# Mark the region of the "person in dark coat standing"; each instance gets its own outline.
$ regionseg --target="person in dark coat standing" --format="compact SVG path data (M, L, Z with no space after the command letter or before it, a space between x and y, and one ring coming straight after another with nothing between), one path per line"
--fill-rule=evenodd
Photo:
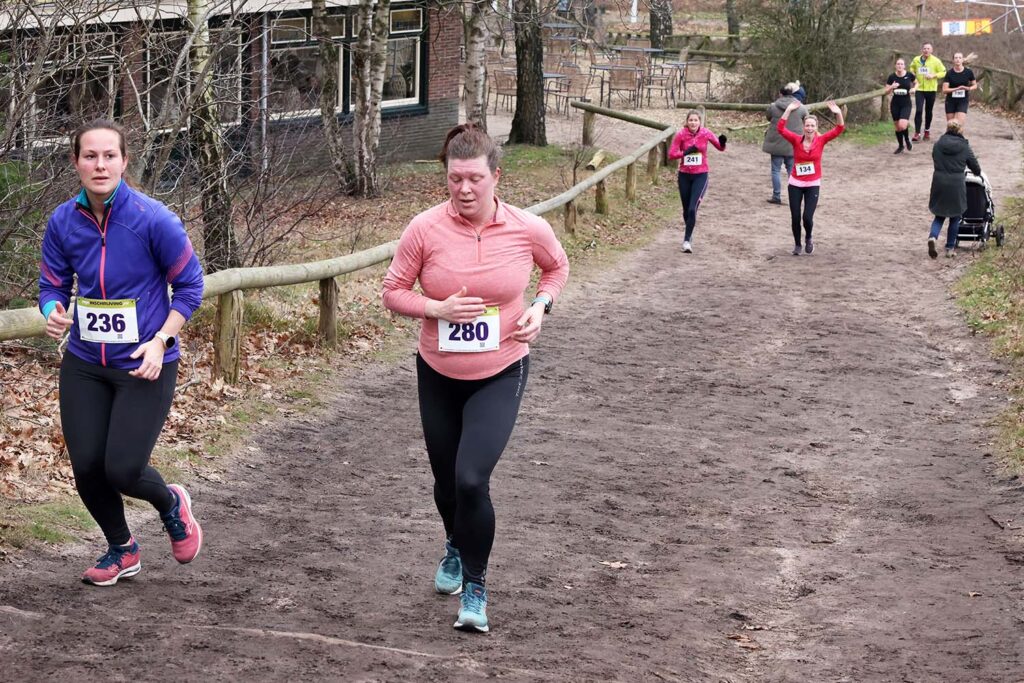
M782 185L781 168L785 164L787 176L792 172L794 153L791 145L777 130L777 123L782 117L790 103L797 99L797 93L803 92L798 80L787 84L781 88L779 98L765 109L765 116L771 122L765 134L762 149L771 156L771 171L772 195L768 202L772 204L781 205L781 195ZM802 105L787 121L787 128L797 134L803 134L803 121L809 111Z
M940 234L944 218L949 219L945 249L946 257L954 257L961 216L967 209L967 201L965 175L965 168L969 167L975 175L981 174L981 168L968 142L963 136L961 125L956 120L947 122L947 131L933 147L933 159L934 169L930 192L929 209L934 216L928 240L928 251L931 258L937 258L936 241Z

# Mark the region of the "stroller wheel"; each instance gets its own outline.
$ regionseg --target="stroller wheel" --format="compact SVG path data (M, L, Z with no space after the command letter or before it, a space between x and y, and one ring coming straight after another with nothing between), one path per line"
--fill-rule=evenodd
M1001 225L996 227L995 234L996 246L1002 247L1004 242L1004 227Z

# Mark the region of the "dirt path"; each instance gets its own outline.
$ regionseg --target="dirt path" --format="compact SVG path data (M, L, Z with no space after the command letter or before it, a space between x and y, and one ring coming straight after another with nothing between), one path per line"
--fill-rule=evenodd
M255 469L239 468L229 482L195 486L194 498L207 532L207 549L191 567L175 566L152 515L136 527L146 555L141 577L109 591L75 583L98 539L0 566L0 656L5 680L106 678L112 680L481 680L850 681L1020 681L1024 675L1024 486L1000 472L990 453L988 421L1006 400L993 385L1002 371L987 359L986 341L969 336L946 289L971 255L950 262L925 256L930 145L902 157L840 143L828 147L813 257L791 257L787 209L767 205L766 158L757 148L737 145L712 159L712 184L702 209L692 257L677 252L681 236L674 228L593 281L575 280L544 329L517 431L492 483L500 527L490 570L492 634L473 638L451 630L456 601L430 592L441 536L417 419L411 354L396 367L373 366L346 371L332 385L328 420L304 418L255 435ZM972 141L1001 198L1019 190L1021 155L1006 123L972 112ZM616 128L608 137L635 144L635 133Z

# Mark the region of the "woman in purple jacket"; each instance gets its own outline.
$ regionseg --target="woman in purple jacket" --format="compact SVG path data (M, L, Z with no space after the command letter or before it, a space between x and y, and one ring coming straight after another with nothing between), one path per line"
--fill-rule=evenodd
M708 185L707 147L709 142L720 151L724 151L727 139L725 135L715 136L709 129L702 127L700 112L691 109L687 114L685 127L679 131L674 138L668 154L669 159L680 159L677 177L685 227L684 241L682 247L683 252L692 253L691 240L695 225L697 211Z
M61 422L79 494L106 537L109 548L82 577L83 582L106 587L141 571L140 550L125 521L122 494L145 500L155 506L171 539L172 551L178 562L187 563L196 558L202 543L202 531L192 514L190 497L182 486L166 484L159 473L149 465L150 455L168 414L174 393L179 353L177 334L202 301L203 271L179 218L162 204L127 185L122 178L128 160L123 131L113 122L98 119L79 128L71 138L73 161L83 187L78 195L58 207L49 219L43 240L39 303L49 336L59 340L70 326L68 346L62 361L59 381ZM68 309L76 275L78 289L73 318Z

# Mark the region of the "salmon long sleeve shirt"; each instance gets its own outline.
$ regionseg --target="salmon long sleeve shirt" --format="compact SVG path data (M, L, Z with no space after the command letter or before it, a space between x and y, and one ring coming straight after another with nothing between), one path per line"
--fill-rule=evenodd
M794 152L794 159L792 171L789 178L789 184L799 187L821 186L822 172L821 162L823 150L826 144L843 133L845 129L845 125L837 125L826 133L817 135L813 141L809 151L805 149L802 142L803 136L795 133L786 128L788 116L780 119L777 125L778 132L792 145Z
M402 234L393 260L383 281L383 303L388 309L406 316L422 319L418 348L420 355L437 372L454 379L473 380L491 377L529 353L529 344L513 340L511 336L525 310L524 293L528 286L534 264L542 273L536 290L557 298L568 280L569 264L565 251L546 220L498 200L493 221L479 230L459 215L450 200L416 215ZM499 308L500 334L498 349L473 353L440 351L439 346L439 321L425 317L427 298L441 301L458 292L465 285L467 296L481 297L485 306ZM423 295L412 289L418 279Z

